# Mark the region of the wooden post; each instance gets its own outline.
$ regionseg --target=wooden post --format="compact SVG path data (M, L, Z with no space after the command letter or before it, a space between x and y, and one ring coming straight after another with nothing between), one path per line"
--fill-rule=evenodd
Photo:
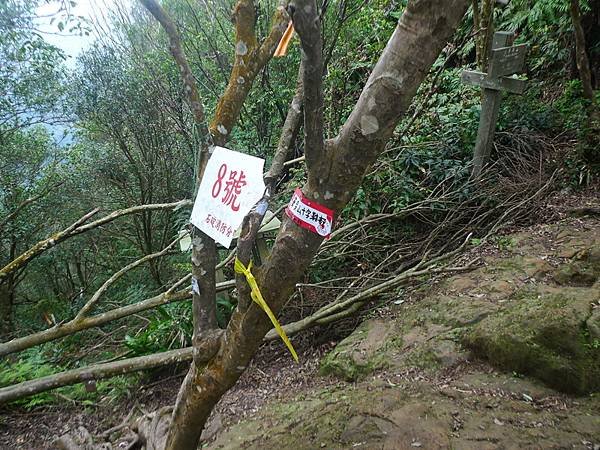
M511 46L514 34L506 32L496 32L493 36L489 69L487 74L475 71L462 71L462 81L468 84L482 87L482 105L479 125L473 159L473 176L478 177L481 173L484 166L489 159L503 91L522 94L525 84L522 80L506 77L521 71L524 66L524 60L528 45L524 44L516 46Z

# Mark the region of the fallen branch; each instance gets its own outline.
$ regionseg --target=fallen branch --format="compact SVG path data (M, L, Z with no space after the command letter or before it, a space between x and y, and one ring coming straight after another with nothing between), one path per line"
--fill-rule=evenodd
M56 188L60 186L65 182L62 181L55 184L39 194L28 198L22 202L10 213L5 217L0 220L0 231L19 214L24 209L29 205L43 198Z
M357 311L364 302L398 287L407 281L421 276L469 270L473 269L473 262L465 266L459 267L435 267L442 261L451 259L463 251L470 239L470 234L462 245L455 250L427 261L422 260L419 264L395 276L368 288L346 299L344 297L348 290L332 302L324 306L310 316L284 326L287 335L292 335L316 325L324 325L348 316ZM266 339L274 339L277 335L274 329L266 334Z
M548 191L551 187L557 173L556 170L544 185L543 185L535 192L532 195L525 198L516 204L507 209L493 225L483 239L485 241L503 226L506 224L507 220L506 220L514 211L524 207L525 205L530 203L537 198Z
M88 314L96 304L100 298L108 289L114 283L126 273L142 264L146 262L163 256L169 252L170 250L181 238L181 236L173 241L162 250L149 255L147 255L131 263L113 274L93 295L80 310L77 314L74 320L79 320L88 315Z
M190 289L186 288L175 292L166 292L138 303L118 308L90 317L85 317L77 321L73 320L65 323L60 323L49 329L0 344L0 356L2 356L24 350L28 348L43 344L83 330L100 326L115 320L119 319L170 303L189 299L192 295ZM235 286L235 280L225 281L226 282L217 283L216 290L221 291L229 289Z
M96 380L189 360L193 358L193 346L187 348L113 362L92 365L82 369L77 369L25 382L12 386L0 389L0 404L8 402L21 398L68 385L92 380ZM440 262L451 259L462 251L466 245L468 238L463 245L456 250L420 263L414 267L398 275L358 293L347 299L340 298L318 310L315 314L296 322L283 326L286 334L291 335L317 325L324 325L348 316L357 311L366 301L391 290L411 279L425 275L468 270L472 269L473 263L460 267L436 267ZM280 338L275 330L271 330L264 338L265 343Z
M187 361L192 358L192 347L181 349L108 363L94 365L20 383L16 385L0 389L0 404L7 403L18 399L65 386L88 381L108 378L124 374Z
M182 200L177 202L171 203L141 205L114 211L106 216L93 222L85 224L90 218L98 213L100 209L96 209L88 213L83 216L70 226L39 242L0 269L0 281L11 273L26 266L29 262L49 249L70 238L99 227L112 221L119 217L144 211L168 209L177 209L186 206L192 206L191 200Z
M37 243L28 250L10 262L0 270L0 280L8 276L9 274L26 265L33 259L54 246L72 236L75 229L76 229L100 211L96 208L83 216L70 226Z

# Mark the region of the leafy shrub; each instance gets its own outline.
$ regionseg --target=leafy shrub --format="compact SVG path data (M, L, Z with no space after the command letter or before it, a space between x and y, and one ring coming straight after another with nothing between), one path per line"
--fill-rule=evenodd
M147 326L135 334L125 336L125 345L137 355L149 354L187 346L191 344L191 340L193 332L192 309L191 302L181 302L159 307L154 310Z

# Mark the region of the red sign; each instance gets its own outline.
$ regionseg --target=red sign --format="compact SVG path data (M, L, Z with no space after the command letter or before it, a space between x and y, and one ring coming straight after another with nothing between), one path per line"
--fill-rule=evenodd
M304 196L301 190L297 188L294 193L286 210L286 215L301 227L309 230L326 238L330 237L333 221L333 211L326 207L308 199Z

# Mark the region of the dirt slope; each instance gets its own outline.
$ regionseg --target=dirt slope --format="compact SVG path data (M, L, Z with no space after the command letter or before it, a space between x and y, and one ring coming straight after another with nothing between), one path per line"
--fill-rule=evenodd
M482 257L479 269L432 284L415 297L398 299L393 318L373 319L364 323L321 360L320 375L335 384L317 388L282 402L267 403L253 416L219 434L207 448L307 449L320 448L371 448L376 449L451 448L456 449L565 448L600 449L600 395L594 393L600 391L600 220L588 217L544 225L499 239L465 258Z

